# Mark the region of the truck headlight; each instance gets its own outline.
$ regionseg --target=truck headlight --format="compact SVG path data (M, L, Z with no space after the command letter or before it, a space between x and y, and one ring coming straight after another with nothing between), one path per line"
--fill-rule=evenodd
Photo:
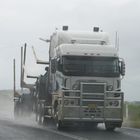
M112 91L113 90L113 86L112 85L108 85L107 88L108 91Z
M120 97L122 95L119 93L113 93L109 92L105 94L107 95L106 96L111 98L114 97Z
M119 93L114 93L114 97L120 97L121 94Z
M111 107L118 107L120 103L119 102L118 100L109 100L108 102L107 100L106 106Z
M119 105L119 101L109 101L109 106L113 106L117 107Z

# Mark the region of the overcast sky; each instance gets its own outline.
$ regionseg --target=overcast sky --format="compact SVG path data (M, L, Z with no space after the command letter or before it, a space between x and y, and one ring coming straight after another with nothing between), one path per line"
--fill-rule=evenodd
M35 61L31 50L31 46L35 47L38 57L42 59L48 59L48 45L37 38L41 37L44 38L48 38L55 29L56 28L61 29L61 25L69 25L70 30L74 30L91 31L93 26L98 26L106 32L109 32L111 39L112 43L114 43L115 31L119 31L120 45L120 57L124 57L126 64L126 75L122 83L122 87L125 93L125 100L140 100L140 34L140 1L136 0L0 0L0 89L13 89L13 68L12 64L13 58L16 58L17 84L17 88L19 88L20 70L20 48L26 41L28 45L27 57L26 73L31 74L37 75L44 71L44 67L40 67L35 65Z

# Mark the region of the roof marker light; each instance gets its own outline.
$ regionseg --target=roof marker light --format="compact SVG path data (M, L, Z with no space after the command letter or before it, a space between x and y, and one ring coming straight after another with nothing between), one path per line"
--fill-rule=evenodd
M94 27L93 30L95 32L99 32L99 27Z
M64 31L68 31L68 26L63 26L62 29Z

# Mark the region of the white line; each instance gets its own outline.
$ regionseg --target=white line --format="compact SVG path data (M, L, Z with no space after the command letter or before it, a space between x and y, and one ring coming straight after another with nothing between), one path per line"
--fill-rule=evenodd
M140 131L140 129L138 128L125 127L121 127L124 129L132 130L136 131Z
M135 137L140 138L140 134L136 134L139 132L140 132L140 129L132 128L122 127L121 129L127 130L122 132L127 135L129 135ZM132 131L133 129L134 133ZM127 131L128 131L128 132L127 133ZM129 131L130 131L130 132L129 133Z
M140 135L138 134L136 134L128 132L123 132L124 134L134 137L140 138Z

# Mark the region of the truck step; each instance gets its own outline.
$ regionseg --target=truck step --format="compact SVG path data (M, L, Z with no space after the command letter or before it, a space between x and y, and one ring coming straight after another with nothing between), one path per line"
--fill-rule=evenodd
M52 116L46 115L43 116L47 118L52 118Z
M51 106L44 106L44 108L51 109L53 107Z

